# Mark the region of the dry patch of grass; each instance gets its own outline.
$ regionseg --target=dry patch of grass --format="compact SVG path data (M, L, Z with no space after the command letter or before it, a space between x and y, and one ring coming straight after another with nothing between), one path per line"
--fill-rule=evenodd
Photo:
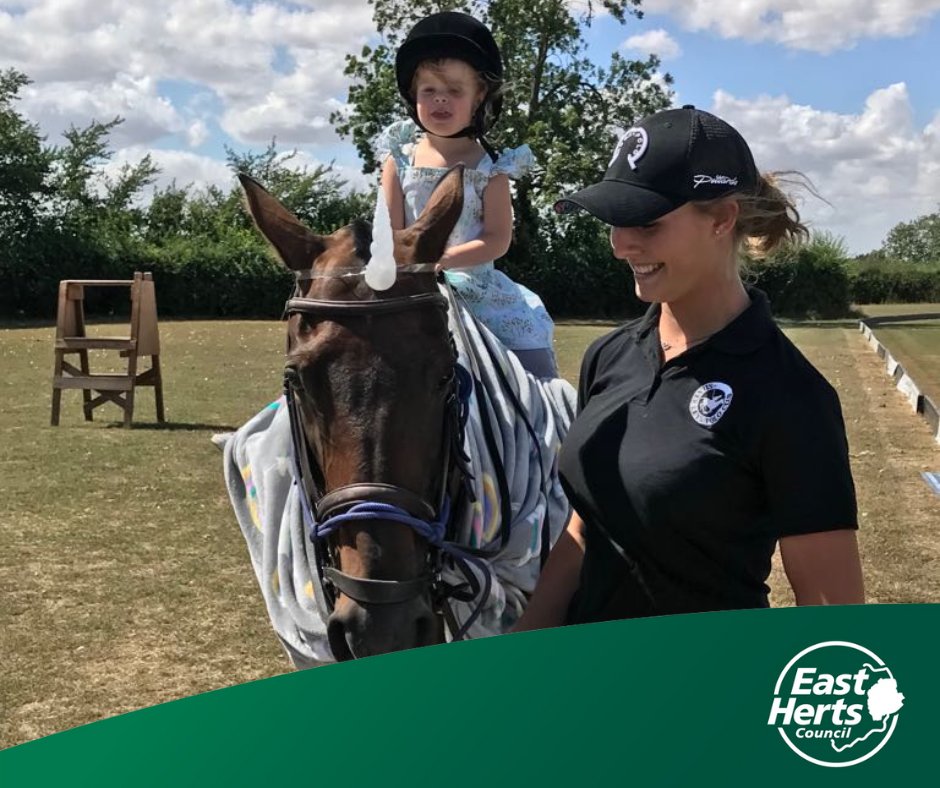
M125 711L290 670L270 627L224 487L220 454L209 440L212 433L239 425L279 394L284 328L280 322L161 322L168 425L154 426L152 391L139 392L134 430L119 428L120 410L110 405L96 411L96 423L82 421L79 392L64 392L61 427L50 428L52 328L0 329L0 474L4 505L0 517L0 642L0 746L7 746ZM870 599L877 602L940 601L936 524L940 503L918 477L919 470L940 470L938 451L920 418L911 413L854 327L793 327L791 336L839 389L847 422L862 515L861 539ZM558 327L557 344L562 374L576 382L583 348L611 326L580 323ZM786 582L776 569L773 603L787 604Z
M787 334L839 391L849 442L852 466L858 497L860 525L859 538L865 576L867 597L870 603L940 602L940 536L935 528L940 519L940 498L932 493L919 474L923 471L940 470L940 450L923 419L914 413L884 372L884 363L870 348L855 327L832 324L828 327L788 328ZM771 579L773 605L792 604L792 596L777 559Z

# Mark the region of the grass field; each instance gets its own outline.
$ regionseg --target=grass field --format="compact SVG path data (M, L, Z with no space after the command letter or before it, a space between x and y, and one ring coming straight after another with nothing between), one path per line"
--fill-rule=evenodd
M209 440L212 433L236 427L278 395L284 326L275 322L163 322L161 326L168 425L155 427L152 392L140 391L134 430L120 429L118 408L106 405L91 424L82 421L79 392L65 392L61 427L49 427L52 328L0 329L1 404L0 415L0 657L0 746L7 746L124 711L290 670L270 627L223 485L221 455ZM788 333L839 390L845 414L860 505L861 541L869 599L873 602L940 602L940 502L918 476L921 470L940 470L940 450L919 417L912 414L851 322L787 327ZM610 328L602 324L579 323L558 327L558 345L562 371L574 383L585 344ZM792 602L778 566L771 578L774 605Z
M881 343L885 345L919 386L936 404L940 405L940 304L907 304L903 305L870 305L859 308L864 315L876 319L872 327ZM903 318L892 322L891 317ZM921 315L921 319L910 319Z

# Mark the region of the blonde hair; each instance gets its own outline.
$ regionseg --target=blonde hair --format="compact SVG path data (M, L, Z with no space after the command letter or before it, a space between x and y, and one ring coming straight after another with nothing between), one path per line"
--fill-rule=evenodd
M734 231L737 249L749 257L760 259L766 257L783 243L797 243L809 239L809 230L803 222L792 197L780 187L786 183L806 189L815 196L819 196L809 179L801 173L794 171L780 171L761 174L757 193L734 193L719 200L733 199L738 203L739 211ZM716 201L693 203L698 209L707 211Z

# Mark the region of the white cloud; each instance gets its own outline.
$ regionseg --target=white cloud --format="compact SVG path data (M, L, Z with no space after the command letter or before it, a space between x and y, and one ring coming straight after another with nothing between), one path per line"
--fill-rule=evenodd
M760 170L797 170L808 176L831 207L807 194L800 205L801 213L820 229L827 229L844 237L851 250L858 253L878 248L893 225L936 210L940 195L940 111L926 128L918 128L914 123L906 84L897 83L871 93L860 113L852 115L829 112L793 103L785 96L761 96L752 100L737 98L721 90L715 93L712 111L734 125L749 142Z
M681 49L678 43L666 30L659 28L629 37L620 47L646 55L651 53L657 55L663 60L673 59L681 55Z
M202 189L208 186L216 186L225 190L231 188L235 183L233 174L224 161L182 150L151 149L145 146L133 145L116 150L111 160L100 169L108 176L114 177L125 164L135 165L148 154L153 162L160 170L155 180L153 188L163 189L174 183L180 188L190 186L196 189ZM144 201L148 203L153 189L151 188L143 195Z
M225 191L235 186L235 177L224 161L183 150L151 149L145 146L133 145L116 150L111 160L101 167L101 172L114 178L125 164L135 165L149 153L153 162L160 170L152 186L142 196L142 201L148 204L154 189L163 189L173 184L181 188L189 186L197 192L213 185ZM363 174L358 168L342 165L333 165L334 172L345 181L348 189L365 190L374 185L374 178ZM296 169L307 168L311 169L327 163L303 151L298 151L286 166Z
M709 30L725 38L740 38L750 41L773 41L791 48L827 52L852 46L861 39L908 36L915 32L920 24L940 10L940 0L797 0L645 0L644 9L649 13L667 13L678 19L685 28L694 31Z
M171 0L165 4L111 0L41 0L0 2L0 49L6 67L15 67L34 80L33 92L23 109L52 136L62 131L64 121L78 125L119 114L126 118L119 144L146 143L164 134L189 134L190 143L203 114L188 106L174 108L169 100L174 82L196 86L221 105L221 124L238 142L267 142L273 136L290 144L320 144L336 140L324 127L327 116L349 83L343 72L345 53L357 50L374 31L367 0L309 0L287 3L263 2L239 4L229 0Z
M185 126L182 116L167 98L158 95L153 80L146 77L134 78L126 74L119 74L109 83L95 84L89 81L58 81L35 84L24 88L19 108L54 138L71 125L81 128L93 120L107 122L119 115L125 121L111 133L110 140L116 145L152 142L166 135L182 131Z
M186 135L187 141L190 147L197 148L203 144L209 137L210 133L206 123L202 120L196 120L190 124L186 131Z

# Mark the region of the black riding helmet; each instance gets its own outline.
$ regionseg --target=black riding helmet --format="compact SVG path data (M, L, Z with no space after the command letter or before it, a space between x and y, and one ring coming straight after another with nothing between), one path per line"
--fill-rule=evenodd
M396 57L396 77L399 90L413 120L423 129L417 115L416 103L411 93L414 76L420 63L424 61L448 58L464 61L483 74L489 86L488 92L468 127L452 136L468 136L476 138L495 161L496 155L483 137L499 116L502 106L502 97L493 93L503 80L503 65L499 49L491 33L485 25L470 15L458 12L440 12L424 18L414 26L398 50Z

